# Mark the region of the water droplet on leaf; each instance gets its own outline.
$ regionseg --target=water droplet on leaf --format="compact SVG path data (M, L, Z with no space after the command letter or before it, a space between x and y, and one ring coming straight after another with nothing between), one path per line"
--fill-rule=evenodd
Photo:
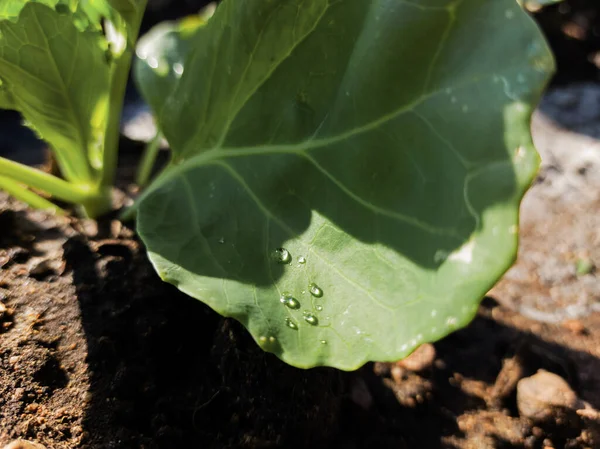
M283 264L288 264L292 261L292 257L288 250L284 248L279 248L274 251L274 258L278 263Z
M284 293L280 298L280 302L290 309L296 309L300 308L300 304L299 301L292 296L286 293Z
M286 318L285 321L286 326L294 330L296 330L298 329L298 325L292 320L290 318Z
M323 296L323 290L318 286L314 283L311 283L309 286L309 290L311 294L312 295L319 298Z
M320 343L324 345L328 343L327 342L326 340L320 340Z
M226 238L222 237L218 239L218 243L220 244L224 244L225 243L225 239Z
M323 309L324 308L320 305L317 305L316 308L317 311L322 311Z
M304 316L304 320L309 324L313 326L319 325L318 324L318 318L314 315L310 313L305 313Z
M304 256L300 256L298 259L298 263L301 264L305 264L306 262L306 258Z
M183 73L184 69L183 65L180 63L177 63L173 64L173 71L175 74L177 78L181 77Z

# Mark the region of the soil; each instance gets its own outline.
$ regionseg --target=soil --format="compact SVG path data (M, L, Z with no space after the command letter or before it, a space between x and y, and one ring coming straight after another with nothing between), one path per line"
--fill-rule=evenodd
M161 448L184 447L232 448L305 447L384 448L485 448L600 447L597 433L600 422L574 415L566 419L561 413L539 422L520 415L516 397L516 382L542 369L560 374L590 406L600 408L600 314L593 314L569 324L540 323L515 312L491 298L485 299L476 320L468 327L437 343L433 354L422 363L370 364L355 373L342 373L331 369L297 370L262 352L236 322L224 319L157 278L132 230L113 219L99 223L49 216L0 195L0 282L2 303L0 345L0 444L20 437L39 442L50 448Z
M297 370L262 352L238 323L222 317L158 279L132 229L109 216L99 222L57 217L30 209L0 193L0 447L18 438L41 443L48 449L285 448L403 449L600 448L600 301L600 97L599 73L600 24L597 0L569 0L536 14L558 56L560 71L534 118L532 133L543 161L539 177L522 204L519 258L514 266L483 301L477 316L469 326L432 345L424 345L408 359L394 363L368 364L356 372L345 373L330 369ZM44 161L43 145L12 129L0 152L30 164ZM141 147L128 140L122 156L119 178L125 191ZM175 17L182 14L167 0L156 0L145 27L164 17L167 10ZM3 112L0 122L10 130L15 116ZM195 9L202 0L177 3L182 10ZM131 136L152 135L147 129L133 129Z
M597 433L599 422L575 414L568 419L559 413L538 423L520 415L516 400L516 382L542 369L560 374L591 407L600 408L600 314L592 314L570 325L543 323L526 318L491 298L485 299L476 320L468 327L437 343L433 354L422 363L370 364L355 373L342 373L331 369L297 370L262 352L236 322L224 319L157 278L132 230L114 220L97 223L49 216L0 195L0 279L2 304L0 344L0 445L20 437L39 442L50 448L156 448L189 447L224 448L315 447L376 448L533 448L600 447Z

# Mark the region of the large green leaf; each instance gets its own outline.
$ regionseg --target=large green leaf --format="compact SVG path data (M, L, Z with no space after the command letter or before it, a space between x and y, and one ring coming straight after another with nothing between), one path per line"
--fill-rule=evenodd
M74 24L74 17L67 11L60 13L41 2L27 2L21 9L17 20L4 20L0 22L0 77L3 87L10 93L11 105L3 100L1 106L17 109L54 148L66 178L75 182L89 182L88 153L101 146L106 123L106 112L109 81L109 69L101 42L101 33L80 31Z
M13 109L17 106L15 106L14 101L11 94L10 93L6 88L0 81L0 108L7 109Z
M529 117L554 66L550 52L536 26L514 0L322 0L224 1L210 21L194 38L185 70L159 114L159 123L175 153L174 163L146 194L139 205L138 229L159 275L222 314L241 320L261 346L294 366L328 365L351 370L370 360L397 360L409 354L417 345L438 339L472 320L480 299L512 262L516 253L518 205L539 164L529 133Z

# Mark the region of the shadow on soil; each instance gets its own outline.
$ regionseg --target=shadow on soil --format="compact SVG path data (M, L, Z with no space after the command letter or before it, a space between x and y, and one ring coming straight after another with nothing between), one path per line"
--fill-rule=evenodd
M379 448L450 448L447 437L462 437L456 418L468 411L508 409L511 416L518 416L514 391L494 407L452 382L458 376L493 385L505 359L518 354L527 376L541 368L561 374L577 391L580 382L574 359L600 369L600 359L544 341L536 336L500 324L491 318L492 299L485 300L478 317L471 325L436 344L438 359L430 371L395 388L391 379L371 364L354 373L341 373L330 369L298 370L261 351L241 326L230 320L221 318L200 303L187 297L158 279L135 240L101 240L91 243L78 236L65 243L65 258L74 275L88 346L88 361L92 376L91 398L84 422L88 448L135 447L160 448L183 447L232 448L310 447ZM548 429L555 444L573 437L582 428ZM522 447L499 435L492 435L500 448Z

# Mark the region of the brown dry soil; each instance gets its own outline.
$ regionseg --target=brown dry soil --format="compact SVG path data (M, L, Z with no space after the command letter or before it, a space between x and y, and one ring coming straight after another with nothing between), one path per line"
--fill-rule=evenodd
M534 422L518 413L516 382L543 369L559 374L590 407L600 408L600 313L565 324L540 323L513 312L489 296L485 299L473 324L435 344L435 359L420 365L369 364L354 373L342 373L332 369L297 370L260 350L240 325L222 317L157 278L132 230L109 218L100 223L53 217L0 196L0 446L18 437L40 442L50 449L83 448L339 448L600 448L598 414L583 417L570 410L552 410L549 416Z

